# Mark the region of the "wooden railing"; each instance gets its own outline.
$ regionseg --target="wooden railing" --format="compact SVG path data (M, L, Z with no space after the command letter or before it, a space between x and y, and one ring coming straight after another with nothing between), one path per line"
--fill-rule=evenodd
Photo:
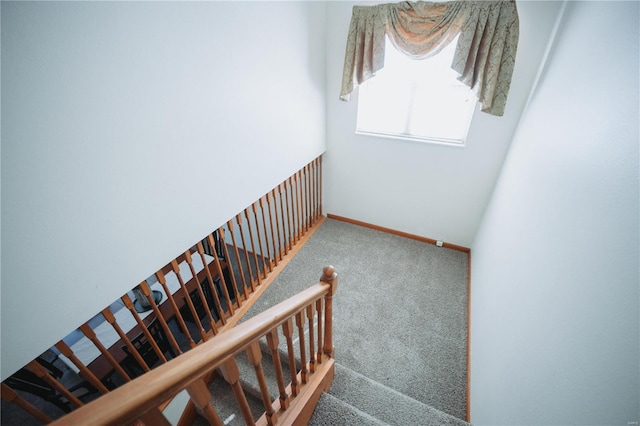
M213 370L218 368L225 380L230 384L243 417L247 425L306 424L322 391L328 390L332 380L334 370L332 332L332 299L337 287L337 275L332 266L326 266L319 283L242 323L227 332L216 336L189 352L165 364L54 422L56 426L85 424L98 425L122 425L139 421L146 425L170 425L158 408L161 403L186 388L192 400L212 425L223 425L215 408L205 379ZM254 418L241 385L236 356L244 351L254 368L265 410L259 419ZM272 401L263 369L261 349L258 342L262 338L266 338L272 354L279 396ZM288 385L282 371L279 350L279 328L285 337L288 362L292 372ZM295 320L297 331L300 369L296 367L293 338Z
M72 411L126 383L177 357L235 325L322 222L322 180L321 157L318 157L164 266L37 358L2 383L2 399L12 402L45 424L52 419L21 396L25 392L37 395L65 412ZM64 382L69 375L74 378L71 385Z

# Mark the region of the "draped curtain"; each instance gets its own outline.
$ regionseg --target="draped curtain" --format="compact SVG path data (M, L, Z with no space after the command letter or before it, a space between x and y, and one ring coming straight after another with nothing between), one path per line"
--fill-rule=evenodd
M355 87L372 77L384 66L385 46L385 34L397 50L414 59L425 59L438 53L459 35L453 62L451 68L459 74L458 79L472 89L476 94L484 112L498 116L503 116L514 66L519 33L519 24L515 0L495 1L466 1L462 0L439 3L425 2L407 2L383 4L372 6L354 6L347 42L340 99L348 101Z

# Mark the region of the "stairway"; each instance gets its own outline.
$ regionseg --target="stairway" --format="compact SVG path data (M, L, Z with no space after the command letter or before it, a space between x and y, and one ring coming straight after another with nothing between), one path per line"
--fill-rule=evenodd
M334 380L330 390L321 396L309 424L311 426L332 426L421 425L428 426L432 425L463 426L469 423L436 409L362 375L336 362ZM229 387L219 376L210 386L213 402L222 421L229 426L240 426L245 424ZM236 357L240 371L242 384L248 401L256 419L264 410L260 396L260 390L252 368L245 355ZM261 342L263 356L262 363L273 399L277 398L277 387L273 371L271 354L266 345ZM283 349L279 350L284 377L289 377L287 354ZM204 418L199 417L193 426L204 426L208 424Z
M332 425L440 425L457 426L469 424L450 415L440 411L368 378L337 363L333 384L329 392L322 395L309 424L313 426Z

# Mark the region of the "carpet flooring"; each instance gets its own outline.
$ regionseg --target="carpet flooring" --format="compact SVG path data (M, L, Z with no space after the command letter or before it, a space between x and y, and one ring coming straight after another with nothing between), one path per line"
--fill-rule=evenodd
M247 313L245 320L318 281L323 265L333 264L339 276L338 290L334 298L334 343L336 350L336 362L353 371L432 407L461 419L465 418L466 406L467 300L468 254L331 219L327 219L274 281L261 298Z
M466 411L467 293L468 255L464 253L327 218L245 316L245 320L317 282L325 265L332 263L339 275L338 289L334 299L334 343L336 350L336 376L330 392L322 397L311 425L412 424L462 425L437 410L463 420ZM240 416L233 408L232 400L219 413L227 425L243 424ZM260 400L249 396L253 412L261 413ZM213 399L219 402L231 394L214 392ZM7 406L3 402L2 425L8 420ZM13 418L5 424L27 424ZM202 423L201 417L194 425Z

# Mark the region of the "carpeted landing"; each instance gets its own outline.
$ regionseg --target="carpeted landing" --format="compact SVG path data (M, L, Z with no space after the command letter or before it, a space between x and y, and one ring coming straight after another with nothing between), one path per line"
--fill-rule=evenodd
M337 367L333 386L328 394L323 395L312 420L313 424L417 424L463 424L466 410L466 370L468 254L335 220L327 219L286 267L247 314L244 320L318 282L324 265L333 264L339 276L338 290L334 298L334 341ZM367 415L353 420L359 412Z

